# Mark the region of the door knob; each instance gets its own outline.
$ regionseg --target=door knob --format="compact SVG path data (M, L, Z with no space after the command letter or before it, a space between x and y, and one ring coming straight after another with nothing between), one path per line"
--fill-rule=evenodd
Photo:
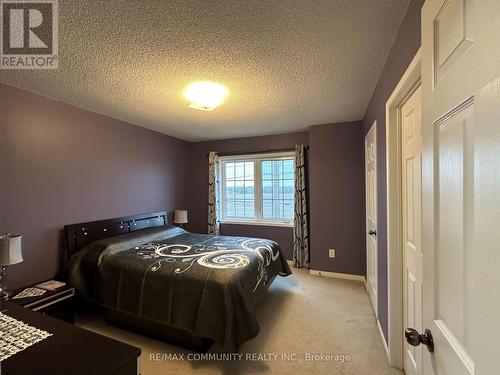
M426 345L429 352L434 352L434 344L432 335L430 329L425 329L424 334L419 334L419 332L412 328L407 328L405 331L405 337L408 343L413 346L417 346L421 344Z
M375 237L377 233L376 230L371 230L367 233L370 235L375 235Z

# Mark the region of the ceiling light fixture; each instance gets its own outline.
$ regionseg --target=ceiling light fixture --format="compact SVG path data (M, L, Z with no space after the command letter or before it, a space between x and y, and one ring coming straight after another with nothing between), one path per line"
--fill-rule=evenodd
M190 101L189 107L192 108L207 111L211 111L222 104L228 94L228 89L223 85L213 82L204 81L193 83L186 88L184 95L185 98Z

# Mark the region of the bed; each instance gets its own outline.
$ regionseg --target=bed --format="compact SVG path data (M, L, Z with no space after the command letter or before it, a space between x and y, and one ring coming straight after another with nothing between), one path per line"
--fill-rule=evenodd
M254 312L255 305L264 294L277 275L288 276L291 271L277 243L271 240L241 237L216 236L190 233L178 227L167 225L166 212L155 212L147 214L65 226L67 244L66 273L69 282L74 285L81 299L101 307L109 322L195 350L204 351L215 341L223 351L237 351L240 345L258 334L259 325Z

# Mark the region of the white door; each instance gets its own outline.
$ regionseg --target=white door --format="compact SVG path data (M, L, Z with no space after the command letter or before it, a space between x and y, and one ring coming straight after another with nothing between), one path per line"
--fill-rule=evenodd
M465 374L488 375L500 373L500 96L500 0L426 0L422 12L422 114L423 118L422 173L422 226L424 326L432 331L435 350L432 354L424 348L424 374L461 375Z
M421 145L422 139L421 130L421 90L420 85L400 108L401 136L401 156L402 179L401 183L403 243L403 319L404 327L412 327L420 332L422 328L422 261L421 238ZM415 347L406 343L404 347L404 368L407 375L413 375L422 374L422 346Z
M367 273L366 286L376 315L378 314L377 309L377 239L376 235L377 227L377 176L376 127L376 123L374 123L365 138L365 169L366 203L366 245Z

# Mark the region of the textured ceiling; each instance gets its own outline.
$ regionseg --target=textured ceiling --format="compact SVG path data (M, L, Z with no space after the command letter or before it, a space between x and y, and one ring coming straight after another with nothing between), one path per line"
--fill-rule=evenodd
M0 71L0 81L88 109L187 140L215 139L270 134L302 130L311 125L359 119L363 116L408 4L407 0L314 0L160 1L81 0L77 1L59 1L59 70ZM231 93L222 106L211 112L190 109L181 93L189 83L200 80L212 80L226 85Z

